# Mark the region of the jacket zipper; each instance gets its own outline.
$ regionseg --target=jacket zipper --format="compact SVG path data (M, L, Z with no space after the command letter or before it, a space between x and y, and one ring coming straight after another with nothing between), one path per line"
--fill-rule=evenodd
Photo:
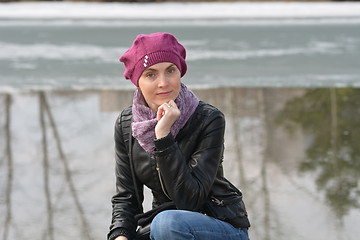
M224 201L223 200L219 200L219 199L213 196L211 197L211 201L212 201L218 205L220 206L224 206Z
M171 198L166 191L163 183L161 175L159 165L158 167L158 162L156 165L156 170L157 170L160 183L163 193L167 196L165 197L170 198L168 199L172 200Z
M214 197L216 196L211 196L211 201L220 206L223 206L231 204L238 202L240 198L236 196L236 197L230 199L226 199L222 200L218 198Z

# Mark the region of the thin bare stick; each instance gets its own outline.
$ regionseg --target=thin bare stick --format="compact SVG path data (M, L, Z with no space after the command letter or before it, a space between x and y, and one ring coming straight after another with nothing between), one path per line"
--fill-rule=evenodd
M264 237L265 240L270 240L271 238L270 229L271 231L270 224L270 211L271 205L269 192L268 187L268 181L267 166L269 159L269 148L268 129L267 125L268 121L266 111L264 91L262 87L258 92L259 111L259 115L264 125L263 130L262 138L265 140L262 147L262 154L261 172L262 188L264 204L264 214L263 223L265 236Z
M12 198L13 174L13 164L11 144L11 110L12 98L10 94L7 94L5 98L5 112L6 118L5 125L6 145L5 150L6 148L6 156L8 169L7 178L7 187L5 193L5 199L6 207L5 220L3 236L3 240L7 240L9 235L9 231L12 218Z
M45 96L43 92L39 92L39 104L40 108L39 112L40 124L42 132L42 136L43 156L43 171L44 185L44 189L46 201L48 232L49 239L52 240L54 239L53 217L53 213L51 197L50 189L49 184L49 162L48 155L47 134L45 120L44 99Z

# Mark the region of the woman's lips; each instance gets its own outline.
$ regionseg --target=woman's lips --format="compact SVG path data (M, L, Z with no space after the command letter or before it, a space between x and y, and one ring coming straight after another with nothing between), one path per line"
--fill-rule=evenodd
M166 92L161 92L156 94L156 95L161 96L167 96L171 94L172 92L173 91L168 91Z

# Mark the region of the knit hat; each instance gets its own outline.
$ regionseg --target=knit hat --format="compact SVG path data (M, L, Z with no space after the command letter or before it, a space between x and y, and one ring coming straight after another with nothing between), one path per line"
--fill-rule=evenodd
M151 34L141 34L137 36L132 45L130 49L129 49L120 57L120 61L124 63L125 67L124 75L126 79L130 79L138 88L138 81L140 77L144 70L155 64L162 62L169 62L173 63L177 66L181 73L181 77L183 77L187 70L187 66L185 61L186 55L186 51L184 47L180 44L174 36L168 33L155 33Z

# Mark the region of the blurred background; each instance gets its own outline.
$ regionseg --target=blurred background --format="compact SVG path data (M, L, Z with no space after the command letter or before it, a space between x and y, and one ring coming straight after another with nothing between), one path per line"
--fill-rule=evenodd
M360 233L357 224L360 220L359 202L360 152L358 145L360 136L360 2L241 2L237 1L191 2L25 2L0 2L0 238L4 240L16 238L51 239L105 239L111 219L111 198L115 191L113 130L116 118L122 109L131 104L135 87L123 77L124 68L118 59L130 46L137 35L142 33L167 32L174 34L187 50L188 71L182 80L202 99L224 111L227 122L225 138L226 146L224 166L226 177L242 190L251 220L250 238L259 240L298 239L356 240ZM146 190L145 209L151 207L151 194Z

